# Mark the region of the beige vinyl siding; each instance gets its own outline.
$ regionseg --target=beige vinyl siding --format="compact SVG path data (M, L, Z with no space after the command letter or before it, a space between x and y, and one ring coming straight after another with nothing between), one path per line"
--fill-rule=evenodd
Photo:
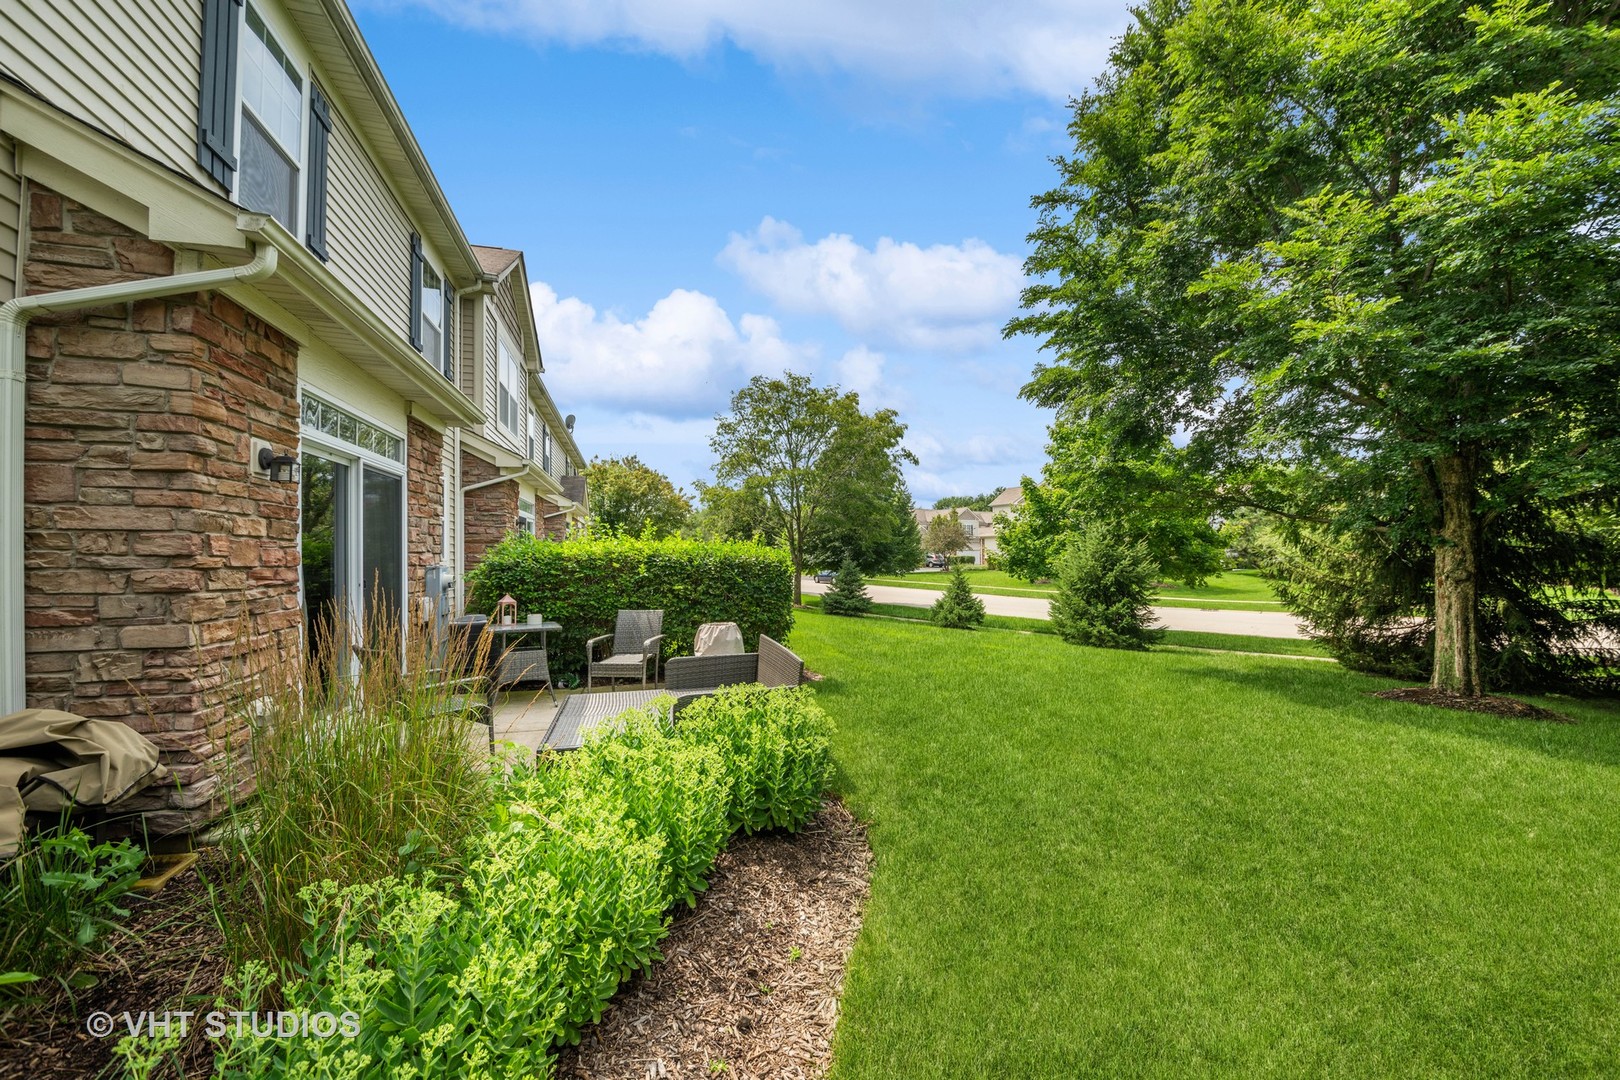
M499 370L497 344L500 330L493 306L486 305L484 402L485 426L487 432L505 434L499 423L498 402L498 386Z
M409 339L410 285L410 222L352 128L337 109L333 110L328 156L327 241L331 270L393 329Z
M461 299L455 327L460 338L458 375L460 380L460 389L470 400L477 400L479 395L478 319L482 317L481 300L475 297Z
M21 183L15 169L15 150L12 141L0 132L0 303L15 297L18 270L19 240L21 229Z
M217 189L196 162L202 6L197 0L5 0L0 5L0 66L54 105L124 141L133 148Z
M520 286L521 276L514 270L502 280L496 291L495 300L501 322L507 329L510 336L510 344L520 352L525 348L524 337L520 330L521 324L518 315L518 309L514 295L514 289Z

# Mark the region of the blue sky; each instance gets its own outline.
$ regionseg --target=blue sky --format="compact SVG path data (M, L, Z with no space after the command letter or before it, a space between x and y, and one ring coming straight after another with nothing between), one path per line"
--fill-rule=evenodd
M686 488L710 472L713 417L751 374L792 369L859 391L864 403L897 408L920 463L907 476L919 505L945 494L991 491L1040 470L1048 415L1016 398L1038 356L1032 341L1001 342L998 328L1015 312L1033 195L1054 183L1049 156L1065 149L1066 97L1088 86L1125 19L1124 5L1018 0L977 8L901 0L825 0L811 7L772 7L742 0L434 0L401 4L362 0L355 9L363 31L472 240L526 251L549 386L564 411L578 414L577 439L587 456L636 454Z

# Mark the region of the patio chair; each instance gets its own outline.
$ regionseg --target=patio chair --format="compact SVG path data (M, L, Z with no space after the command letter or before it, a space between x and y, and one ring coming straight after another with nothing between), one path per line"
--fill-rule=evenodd
M621 609L617 614L615 633L591 638L587 643L587 688L592 688L597 679L641 678L644 688L649 685L648 668L652 671L651 683L657 683L658 668L664 636L662 630L663 610L637 610ZM611 641L609 655L598 657L599 645Z

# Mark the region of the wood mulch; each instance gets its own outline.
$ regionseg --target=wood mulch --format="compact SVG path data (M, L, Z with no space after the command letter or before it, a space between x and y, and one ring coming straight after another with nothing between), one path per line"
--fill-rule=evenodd
M823 1076L827 1068L845 966L863 915L871 858L863 828L842 804L831 799L801 833L737 836L719 859L696 908L679 912L661 949L666 959L624 986L599 1024L586 1029L579 1047L561 1051L557 1076L570 1080L681 1080L685 1078L806 1078Z
M1562 714L1512 698L1496 695L1466 695L1425 687L1411 687L1374 692L1373 697L1477 713L1482 713L1507 717L1563 723L1575 723L1573 719Z
M0 1014L0 1080L62 1080L121 1075L118 1069L109 1067L123 1028L123 1016L170 1010L207 1010L220 990L227 967L222 933L214 918L204 877L224 861L218 852L210 848L196 866L177 876L152 897L127 896L130 918L112 940L109 953L86 969L98 979L95 986L69 993L59 987L49 988L37 1003ZM213 1047L197 1024L180 1052L179 1073L171 1068L167 1076L204 1077L211 1075ZM86 1019L96 1011L113 1015L120 1026L110 1035L97 1039L86 1032Z

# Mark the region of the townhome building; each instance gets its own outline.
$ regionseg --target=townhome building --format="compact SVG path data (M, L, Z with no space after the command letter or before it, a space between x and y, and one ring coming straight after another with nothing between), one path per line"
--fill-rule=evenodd
M545 387L521 254L470 244L343 0L8 0L0 6L0 521L0 714L32 705L125 722L159 744L178 781L146 818L154 831L190 828L218 810L221 761L244 737L221 692L240 651L304 649L312 620L328 602L418 622L441 586L453 587L490 542L519 527L555 535L583 518L582 456Z

